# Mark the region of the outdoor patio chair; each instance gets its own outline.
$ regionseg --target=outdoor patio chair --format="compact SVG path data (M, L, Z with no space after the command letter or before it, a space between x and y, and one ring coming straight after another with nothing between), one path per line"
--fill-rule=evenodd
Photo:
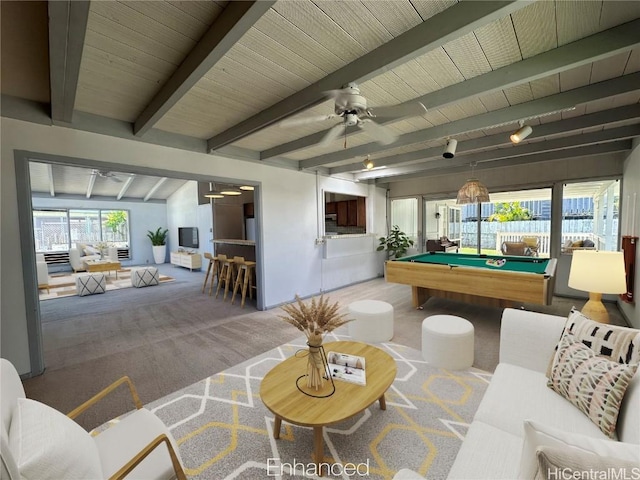
M502 255L517 256L532 256L532 252L529 246L524 242L508 242L504 241L501 247Z

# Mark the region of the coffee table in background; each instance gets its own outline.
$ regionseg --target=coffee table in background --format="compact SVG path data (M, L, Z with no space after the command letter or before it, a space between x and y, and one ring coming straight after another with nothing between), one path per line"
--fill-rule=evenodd
M343 421L359 413L378 400L382 411L386 409L385 393L395 379L397 369L395 361L389 354L374 346L358 342L342 341L324 344L325 352L335 351L364 357L366 361L366 386L335 380L335 394L325 398L310 397L297 389L296 380L299 376L305 374L308 360L306 356L302 357L292 356L279 364L266 374L261 384L260 395L265 406L275 415L274 430L274 438L279 439L282 420L301 426L313 427L314 433L314 446L313 459L320 473L320 464L323 460L323 427ZM304 389L313 394L325 394L331 392L331 381L326 381L322 389L316 391L312 389ZM300 384L306 386L306 379L301 379Z
M86 270L91 273L96 272L107 272L110 274L110 270L114 270L117 278L117 273L121 268L121 264L119 261L101 260L88 260L83 262Z

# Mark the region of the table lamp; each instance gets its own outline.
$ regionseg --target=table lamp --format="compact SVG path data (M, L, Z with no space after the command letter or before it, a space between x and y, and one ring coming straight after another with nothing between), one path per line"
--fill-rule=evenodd
M623 252L580 250L574 250L569 275L568 286L575 289L589 292L589 299L581 311L585 316L601 323L609 323L609 316L602 302L602 294L618 294L626 291L625 270Z

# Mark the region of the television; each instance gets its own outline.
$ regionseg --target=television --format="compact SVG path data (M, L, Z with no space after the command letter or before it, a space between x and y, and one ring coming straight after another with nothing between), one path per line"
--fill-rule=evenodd
M195 227L179 227L179 246L187 248L199 248L198 229Z

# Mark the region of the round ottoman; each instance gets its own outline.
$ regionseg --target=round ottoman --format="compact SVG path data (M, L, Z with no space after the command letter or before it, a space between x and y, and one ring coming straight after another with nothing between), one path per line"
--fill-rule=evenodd
M472 366L474 358L474 326L465 319L450 315L434 315L424 319L422 325L422 356L427 363L438 367L455 370L468 368Z
M394 313L392 305L383 301L371 300L362 300L351 303L348 307L350 317L355 319L348 323L348 331L350 336L355 340L366 342L379 342L391 340L394 333Z

